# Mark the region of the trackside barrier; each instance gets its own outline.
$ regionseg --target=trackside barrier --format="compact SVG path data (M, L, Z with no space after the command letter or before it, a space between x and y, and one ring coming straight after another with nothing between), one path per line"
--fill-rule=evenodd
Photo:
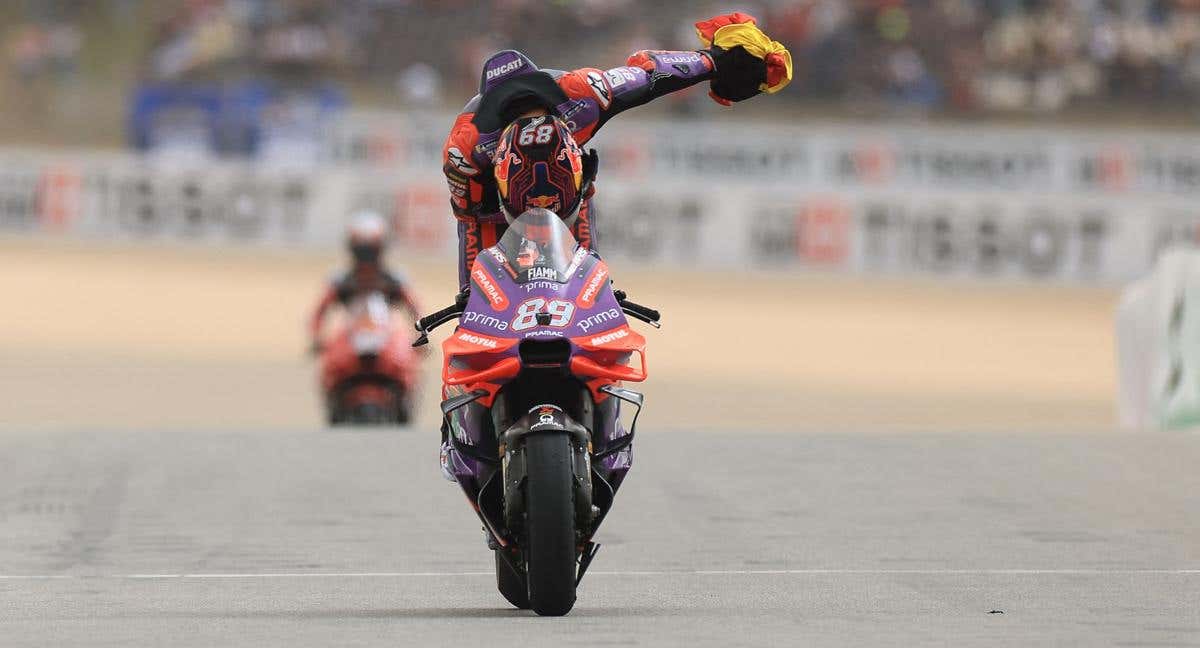
M1117 308L1116 331L1118 374L1118 410L1121 424L1125 427L1175 429L1200 426L1200 253L1188 250L1172 250L1163 254L1151 275L1129 285L1123 292Z
M38 233L88 239L114 239L284 246L326 246L340 241L346 216L359 208L372 208L390 216L401 246L451 254L455 232L453 222L447 215L444 183L435 177L415 180L410 175L376 168L341 165L291 168L224 161L164 160L123 153L17 151L0 149L0 233Z
M799 125L749 123L725 118L700 121L616 120L591 142L602 154L594 233L604 255L661 265L814 269L818 271L1120 285L1146 274L1164 248L1200 245L1200 137L1154 132L1092 133L994 127ZM43 232L66 236L272 245L329 246L338 242L346 216L361 208L375 208L391 220L401 249L452 256L456 235L441 167L441 145L452 114L351 111L323 132L314 156L299 160L254 163L116 152L0 150L0 232Z

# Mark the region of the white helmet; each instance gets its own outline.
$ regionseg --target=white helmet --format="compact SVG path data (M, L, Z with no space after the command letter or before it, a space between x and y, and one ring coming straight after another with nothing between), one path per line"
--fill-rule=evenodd
M356 261L365 262L373 262L378 260L386 243L388 229L386 221L379 213L373 210L364 209L354 213L351 218L347 230L347 244Z

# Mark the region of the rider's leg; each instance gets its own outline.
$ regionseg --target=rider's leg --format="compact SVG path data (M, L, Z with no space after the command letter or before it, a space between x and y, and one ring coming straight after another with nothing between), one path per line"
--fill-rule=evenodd
M482 250L495 245L499 238L508 227L504 224L459 220L458 225L459 249L459 279L460 291L466 289L469 284L469 273L476 257Z
M577 218L572 228L572 233L580 244L589 249L596 250L596 242L597 236L595 222L596 211L593 200L587 199L581 207Z
M479 226L477 222L460 221L456 224L459 242L458 249L458 276L460 291L468 287L470 267L479 251L478 240L478 232Z

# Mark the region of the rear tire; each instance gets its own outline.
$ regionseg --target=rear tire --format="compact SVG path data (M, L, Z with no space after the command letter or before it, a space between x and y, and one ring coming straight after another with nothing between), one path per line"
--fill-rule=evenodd
M525 545L529 605L537 614L545 616L560 616L570 612L575 602L576 559L575 516L573 496L572 444L567 434L530 434L525 441L527 480L525 490Z
M528 587L526 579L509 565L507 561L501 556L501 550L494 550L495 558L495 566L498 590L508 602L518 609L529 609L530 605L528 597Z

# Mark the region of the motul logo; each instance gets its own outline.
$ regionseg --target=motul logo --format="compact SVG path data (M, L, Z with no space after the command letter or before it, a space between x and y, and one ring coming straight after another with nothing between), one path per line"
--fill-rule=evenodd
M596 346L602 345L628 336L628 330L624 329L619 329L610 333L592 338L591 337L590 344Z
M492 339L467 333L462 333L457 338L461 340L473 344L489 348L497 348L498 346L497 342Z
M606 266L603 262L599 262L586 282L584 287L577 300L577 304L584 308L589 308L593 306L601 288L608 276L608 271Z
M473 269L471 275L476 284L480 288L494 310L502 310L508 307L509 303L507 296L500 290L493 278L481 265L477 264Z
M486 79L490 81L497 77L517 69L523 65L523 60L518 59L511 62L492 69L488 70L486 74Z

